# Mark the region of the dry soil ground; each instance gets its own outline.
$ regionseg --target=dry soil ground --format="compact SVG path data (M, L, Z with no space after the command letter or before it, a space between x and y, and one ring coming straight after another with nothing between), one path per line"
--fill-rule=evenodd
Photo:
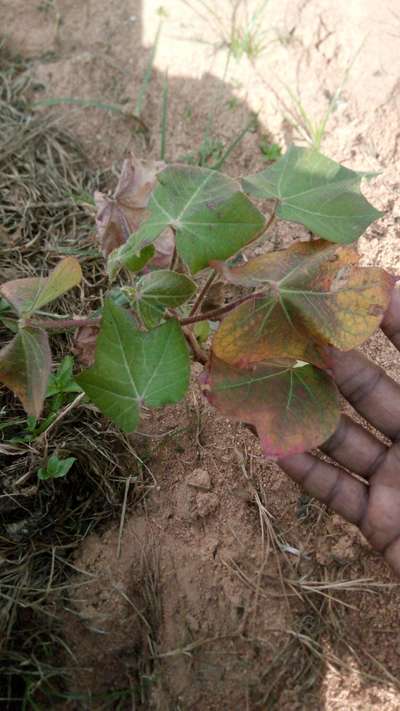
M148 419L131 441L149 471L150 492L140 506L126 514L122 536L117 521L114 527L88 538L73 562L82 572L65 617L65 635L76 659L69 691L82 694L78 701L71 698L59 707L70 709L135 708L152 708L162 711L198 711L255 709L289 711L394 711L400 708L400 590L382 561L370 551L355 529L302 495L275 465L265 462L253 437L215 414L201 398L195 380L185 403ZM141 119L149 129L146 141L127 114L135 105L159 21L156 0L63 0L0 0L1 30L10 49L32 59L30 68L37 86L36 98L73 97L126 105L126 115L67 106L62 108L62 123L82 141L94 167L119 164L128 150L158 157L163 84L168 71L169 109L166 156L171 160L197 151L205 135L228 144L257 112L258 122L230 156L225 168L234 177L265 165L259 146L264 136L284 147L293 141L305 144L310 132L297 100L314 123L320 121L339 88L321 145L323 152L353 168L377 171L381 174L364 188L370 200L387 214L359 242L364 261L400 272L399 206L397 168L400 149L400 10L397 0L270 0L259 19L257 32L264 48L253 60L228 58L223 33L229 38L232 4L227 0L210 5L218 19L199 1L164 0L165 18ZM366 350L396 378L400 376L400 359L381 334L368 343ZM278 226L274 237L285 245L299 233L294 226ZM127 690L127 696L111 697L112 690ZM139 688L135 703L128 692Z

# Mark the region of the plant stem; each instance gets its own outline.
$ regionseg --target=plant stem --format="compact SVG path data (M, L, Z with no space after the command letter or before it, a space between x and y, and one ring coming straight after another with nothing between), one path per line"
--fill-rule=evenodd
M254 294L249 295L218 309L204 314L200 317L194 317L216 277L215 269L210 275L202 290L200 292L189 314L189 317L181 320L181 325L192 323L203 320L216 318L228 312L236 306L251 298L252 298L261 294ZM264 228L257 238L266 233L276 219L276 207L277 203L276 201L274 207L266 223Z
M267 221L264 229L262 233L260 234L265 234L274 222L276 217L276 212L277 202L276 200L272 211Z
M201 348L195 336L190 328L183 326L182 329L195 358L199 363L206 364L208 361L208 357L206 353Z
M177 256L177 251L176 246L175 244L174 248L170 263L169 268L169 270L174 271L175 267L176 269L178 254ZM175 233L174 231L174 235L175 237Z
M36 328L53 329L58 330L56 329L75 328L91 325L97 325L100 321L102 317L94 317L96 318L70 319L41 319L37 321L29 319L26 323L27 326L36 327Z
M208 279L198 295L192 308L189 315L190 317L194 315L198 310L206 295L209 289L216 278L216 273L214 269L210 275Z
M264 295L264 292L254 292L232 302L231 302L220 308L197 315L190 316L187 318L181 319L180 323L183 326L205 320L218 320L227 313L228 313L236 307L245 302Z

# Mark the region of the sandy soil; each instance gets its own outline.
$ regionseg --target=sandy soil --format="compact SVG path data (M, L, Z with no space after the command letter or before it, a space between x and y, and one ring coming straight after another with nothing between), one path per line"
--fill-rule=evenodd
M397 710L400 706L400 657L398 641L400 594L395 580L380 559L370 551L356 530L302 495L275 465L265 462L253 437L215 414L202 399L195 382L186 403L145 421L134 442L154 478L153 492L140 509L126 517L122 534L117 527L89 539L74 563L83 571L65 628L68 641L78 660L70 689L94 695L88 705L70 702L65 708L103 708L96 694L136 687L136 706L129 700L119 708L141 708L190 711L278 708L283 711ZM61 120L81 139L95 167L118 163L129 149L158 157L162 89L167 70L170 96L167 158L176 159L198 148L208 124L212 135L228 143L257 111L258 127L246 135L225 166L233 176L259 169L264 163L258 146L262 135L283 146L304 140L304 128L293 124L294 101L285 87L298 96L313 122L322 119L335 92L342 87L322 143L322 152L354 168L381 172L365 189L367 196L387 214L359 241L364 261L400 272L398 164L400 146L399 11L397 0L270 1L261 22L267 47L254 63L231 59L226 71L226 51L215 51L222 38L217 24L177 0L165 0L166 15L142 118L149 130L147 138L137 132L128 112L134 107L159 20L156 0L146 0L142 9L138 0L44 0L0 0L0 12L10 48L32 58L37 100L70 96L126 105L126 115L64 107ZM365 348L399 380L400 359L380 333ZM280 225L273 236L284 245L300 233L297 227ZM229 25L231 2L224 0L215 5L225 28Z

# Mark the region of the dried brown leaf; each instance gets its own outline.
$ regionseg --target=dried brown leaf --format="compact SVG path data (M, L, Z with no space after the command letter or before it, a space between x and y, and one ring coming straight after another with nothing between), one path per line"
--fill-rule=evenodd
M87 325L79 327L77 330L74 337L72 351L80 364L86 367L90 367L95 361L96 344L98 335L100 330L100 324L95 324L91 325Z
M146 208L152 191L155 185L157 175L166 165L160 161L139 161L133 154L124 161L117 187L112 198L98 191L94 195L97 211L96 221L97 233L97 239L103 254L106 258L112 251L126 242L129 236L137 230L146 215Z

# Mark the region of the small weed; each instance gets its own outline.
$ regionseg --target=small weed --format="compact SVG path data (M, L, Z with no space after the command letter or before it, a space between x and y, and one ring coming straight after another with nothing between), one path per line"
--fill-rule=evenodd
M276 161L281 157L282 153L282 148L278 144L274 143L270 143L267 137L263 136L260 141L259 146L261 152L264 158L268 161Z
M218 162L222 156L224 151L224 144L217 138L205 136L197 151L187 154L183 157L183 161L189 164L189 165L208 166L213 163Z
M240 105L240 101L237 97L233 96L227 100L226 105L230 110L235 110Z
M193 117L193 110L190 104L187 104L184 109L183 112L183 116L184 120L191 121L192 121Z
M264 20L264 16L269 0L263 0L258 6L252 14L241 22L237 18L241 3L237 1L232 15L231 32L228 48L234 58L239 61L244 55L251 61L256 60L266 49L268 42L267 43L268 32L264 31L262 27ZM247 5L245 5L245 11L247 15Z
M70 457L65 459L61 459L55 454L50 456L45 467L39 468L37 473L38 479L43 480L53 479L63 477L65 477L75 462L77 461L75 457Z
M264 30L265 13L269 0L262 0L253 11L249 11L248 4L243 0L236 0L232 5L229 18L219 13L211 3L205 0L183 0L204 22L211 25L216 35L220 37L218 47L227 49L229 55L238 61L245 56L251 61L255 61L265 50L268 44L268 37L271 29Z
M286 112L288 121L298 132L300 137L317 150L320 150L321 146L326 134L328 123L332 115L340 105L342 93L350 75L351 70L362 49L364 42L362 42L349 63L344 73L341 83L333 93L324 92L328 100L328 104L322 117L316 120L309 113L303 103L300 96L289 87L284 85L289 98L289 103L285 102L282 97L275 93L278 101Z

